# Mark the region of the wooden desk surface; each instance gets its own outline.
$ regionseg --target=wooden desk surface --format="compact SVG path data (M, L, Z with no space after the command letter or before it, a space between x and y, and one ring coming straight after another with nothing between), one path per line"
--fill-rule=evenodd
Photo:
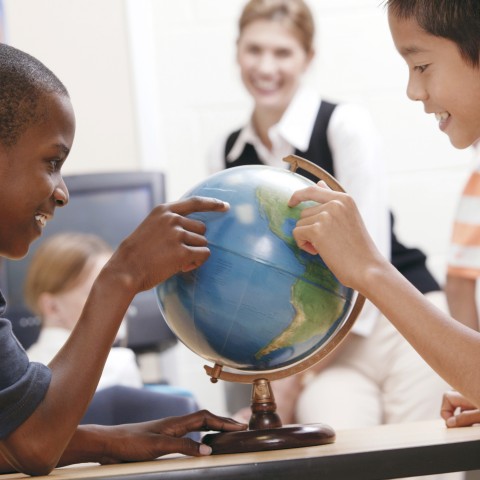
M165 458L147 462L102 466L91 464L56 469L48 476L34 478L56 480L93 479L124 480L128 478L138 480L232 479L288 479L303 480L312 478L369 480L412 476L454 471L462 471L480 469L480 427L470 427L447 430L442 420L408 424L386 425L363 429L338 431L335 444L284 450L212 456L197 458L180 456L175 458ZM0 475L0 480L32 478L22 474Z

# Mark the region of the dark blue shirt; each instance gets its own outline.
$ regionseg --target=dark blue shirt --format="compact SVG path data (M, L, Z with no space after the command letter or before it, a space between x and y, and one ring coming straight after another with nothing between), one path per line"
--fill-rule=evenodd
M24 349L13 334L11 324L7 319L0 318L0 438L4 438L25 421L35 410L46 394L51 378L51 370L46 366L38 363L30 362ZM4 313L6 305L5 299L0 291L0 317Z

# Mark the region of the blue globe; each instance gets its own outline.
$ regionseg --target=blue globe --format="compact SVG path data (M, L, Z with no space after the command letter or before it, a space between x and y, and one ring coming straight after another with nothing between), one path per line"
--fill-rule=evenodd
M313 183L300 175L283 169L265 166L243 166L224 170L208 178L183 196L187 197L195 195L218 198L231 203L228 213L197 213L190 216L205 222L211 256L199 269L186 273L179 273L158 286L156 291L161 309L169 326L180 341L205 360L237 370L256 372L281 369L301 361L319 350L332 338L345 322L352 307L355 292L340 283L318 255L311 255L298 248L291 233L305 204L290 209L287 204L293 192Z

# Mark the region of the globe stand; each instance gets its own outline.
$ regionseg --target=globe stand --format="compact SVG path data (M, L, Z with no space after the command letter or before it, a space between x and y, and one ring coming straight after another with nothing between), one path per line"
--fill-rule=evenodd
M276 404L269 380L264 378L260 378L253 381L252 390L251 416L248 430L235 432L224 432L205 435L202 442L212 447L212 454L239 453L303 447L333 443L335 439L335 432L330 426L323 424L291 425L283 426L280 418L276 411Z
M335 442L335 433L332 428L325 424L291 425L283 426L276 410L276 405L270 382L303 372L317 363L330 353L346 336L362 308L365 298L357 292L350 297L355 299L346 319L336 327L334 332L330 332L325 343L310 354L303 353L307 356L298 355L294 358L302 359L295 363L285 363L286 366L263 371L237 370L233 367L225 366L215 363L214 367L204 366L213 383L219 379L232 382L246 383L252 385L251 417L248 430L240 432L224 432L207 434L202 441L211 446L213 454L247 452L302 447ZM297 169L304 170L322 181L333 190L343 192L342 186L328 173L316 165L296 155L291 155L282 159L290 165L290 170L294 175ZM168 308L172 308L174 313L176 309L182 306L179 295L174 295L169 304L161 307L168 322L169 315ZM213 182L213 190L208 186L210 191L225 191ZM167 294L159 291L158 295L162 306L162 295ZM288 189L281 193L279 199L283 199ZM300 185L306 185L303 181Z
M335 349L348 333L359 314L365 301L364 297L357 292L356 299L347 319L333 338L321 349L299 362L286 368L261 374L241 374L223 370L223 365L215 364L213 368L208 366L204 367L212 382L216 383L219 378L228 381L252 384L251 417L249 423L249 429L245 431L213 433L205 435L202 442L212 447L212 454L252 452L311 446L333 443L335 439L335 432L331 427L325 424L288 425L283 427L280 417L276 412L276 405L271 387L269 382L297 374L313 366ZM307 171L326 183L331 189L343 192L343 189L336 179L315 164L295 155L291 155L282 159L290 164L290 169L293 173L299 168Z

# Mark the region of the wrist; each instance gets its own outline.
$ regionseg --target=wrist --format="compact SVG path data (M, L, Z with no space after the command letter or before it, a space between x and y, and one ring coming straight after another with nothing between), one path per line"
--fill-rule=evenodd
M105 298L109 298L109 302L115 301L128 306L131 302L139 290L132 275L115 269L108 266L108 263L99 274L92 288L92 294Z
M106 445L104 433L102 434L103 427L96 425L83 425L78 427L59 461L59 466L81 463L100 463L105 456Z

